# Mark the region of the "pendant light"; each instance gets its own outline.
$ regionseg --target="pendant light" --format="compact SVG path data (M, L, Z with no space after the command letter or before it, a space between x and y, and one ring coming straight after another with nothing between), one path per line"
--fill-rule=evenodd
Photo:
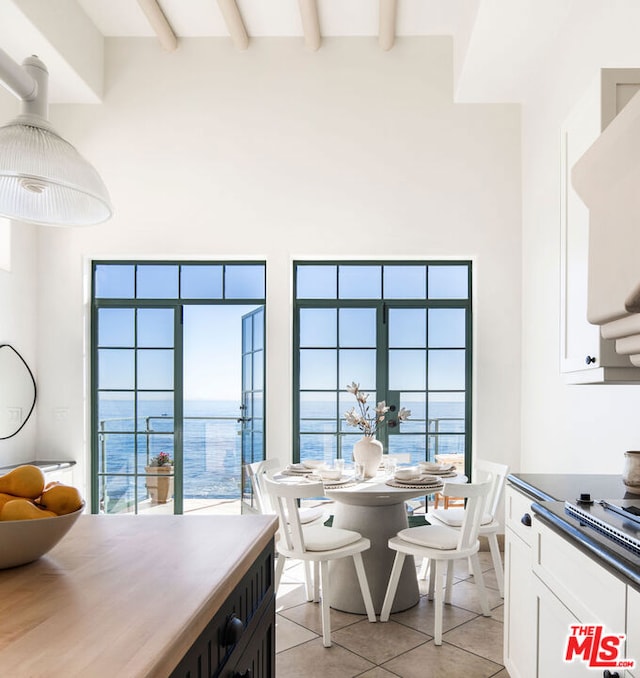
M29 57L20 65L13 61L4 51L0 49L0 83L23 102L20 115L0 129L0 216L41 225L64 226L80 226L98 224L110 218L113 212L108 192L96 170L78 152L74 147L57 134L47 120L48 106L47 96L48 72L45 65L35 56Z

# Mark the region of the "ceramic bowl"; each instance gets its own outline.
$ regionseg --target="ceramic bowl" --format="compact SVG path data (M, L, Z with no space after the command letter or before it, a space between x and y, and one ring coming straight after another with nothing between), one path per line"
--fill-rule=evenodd
M317 470L318 475L324 480L339 480L342 476L342 470L338 468L321 468Z
M399 480L410 480L416 478L420 476L420 472L417 466L411 466L409 467L402 467L397 469L395 473L395 478Z
M84 502L82 507L75 512L61 516L22 520L8 521L0 521L0 543L2 547L0 551L0 569L8 568L29 563L36 560L45 554L57 544L68 532L82 513L85 507Z

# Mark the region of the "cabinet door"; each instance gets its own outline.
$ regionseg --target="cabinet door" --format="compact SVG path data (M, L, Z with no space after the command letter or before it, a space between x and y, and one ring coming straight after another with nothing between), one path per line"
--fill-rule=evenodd
M545 677L560 676L564 678L583 678L599 675L596 671L588 669L584 662L578 660L568 663L564 662L568 634L570 625L578 623L577 619L540 580L534 577L534 587L537 612L538 641L536 654L538 671L537 675L541 678Z
M532 588L531 548L507 527L505 534L505 611L504 634L504 659L506 668L512 678L534 678L536 674L535 654L536 650L535 601Z
M627 588L627 611L626 634L627 641L626 648L626 658L635 660L634 669L626 673L627 676L640 676L640 593L629 585Z

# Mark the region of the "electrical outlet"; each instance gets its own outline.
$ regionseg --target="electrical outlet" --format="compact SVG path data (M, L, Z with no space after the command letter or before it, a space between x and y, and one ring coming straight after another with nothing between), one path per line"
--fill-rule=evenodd
M6 419L8 423L17 425L22 423L22 407L7 407L6 414Z
M69 408L60 407L54 409L54 417L55 421L62 422L67 421L69 413Z

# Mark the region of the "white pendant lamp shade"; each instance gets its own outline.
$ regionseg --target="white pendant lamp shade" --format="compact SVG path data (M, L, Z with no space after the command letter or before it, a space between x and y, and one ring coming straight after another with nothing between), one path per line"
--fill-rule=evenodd
M59 136L47 124L36 126L18 118L0 129L0 216L42 225L57 225L78 226L102 223L111 217L112 210L107 190L97 172L77 151L74 147Z
M58 135L47 121L47 71L43 63L35 57L29 57L20 67L0 50L0 82L23 101L23 113L0 129L0 216L41 225L64 226L80 226L98 224L110 218L113 212L108 192L97 172L78 152L74 147Z

